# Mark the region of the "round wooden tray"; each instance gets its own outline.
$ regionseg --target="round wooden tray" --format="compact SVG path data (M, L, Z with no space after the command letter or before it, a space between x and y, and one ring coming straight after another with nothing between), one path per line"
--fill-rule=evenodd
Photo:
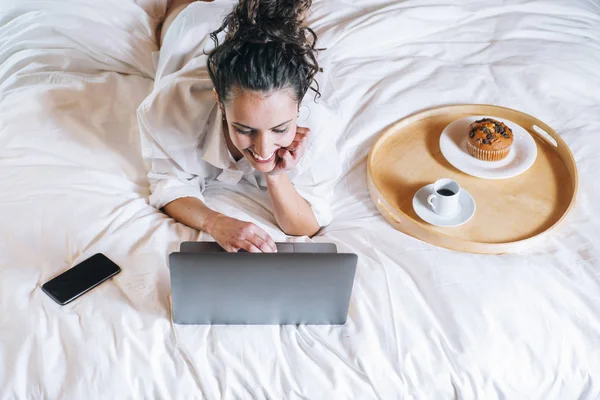
M518 251L530 247L546 233L559 223L573 206L578 186L578 177L575 161L567 145L553 129L534 117L512 109L488 105L454 105L427 110L402 119L386 130L373 146L368 156L368 186L371 197L381 214L396 228L404 233L434 245L463 252L495 254ZM478 115L484 115L507 119L523 127L534 137L538 150L537 159L528 171L513 178L498 180L483 179L471 176L456 169L445 159L440 150L439 141L441 133L448 124L458 119ZM475 200L477 208L474 217L468 222L460 227L444 228L431 225L418 217L412 207L412 199L418 189L443 177L456 180L471 193Z

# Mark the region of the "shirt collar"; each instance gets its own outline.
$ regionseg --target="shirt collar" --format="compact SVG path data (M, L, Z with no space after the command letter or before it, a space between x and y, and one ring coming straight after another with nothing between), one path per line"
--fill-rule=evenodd
M207 130L205 138L206 143L203 147L203 154L202 159L216 167L222 169L235 169L235 163L232 159L226 143L222 128L222 114L220 108L216 103L215 106L211 113L207 126Z

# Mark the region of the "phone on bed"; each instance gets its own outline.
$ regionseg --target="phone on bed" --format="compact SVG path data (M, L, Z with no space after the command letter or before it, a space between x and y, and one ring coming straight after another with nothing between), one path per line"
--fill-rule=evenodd
M121 271L118 265L117 265L103 254L99 253L69 269L46 283L42 286L42 290L60 305L65 305L107 280Z

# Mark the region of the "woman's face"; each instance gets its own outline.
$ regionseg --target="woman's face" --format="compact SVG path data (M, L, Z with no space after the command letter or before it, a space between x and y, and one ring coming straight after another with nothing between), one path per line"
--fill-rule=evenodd
M289 90L282 90L269 94L245 90L237 90L233 97L225 106L225 112L229 135L228 145L231 151L231 144L237 149L242 156L246 158L255 169L264 173L270 172L275 166L278 158L277 151L290 145L295 138L298 107L297 102L293 99Z

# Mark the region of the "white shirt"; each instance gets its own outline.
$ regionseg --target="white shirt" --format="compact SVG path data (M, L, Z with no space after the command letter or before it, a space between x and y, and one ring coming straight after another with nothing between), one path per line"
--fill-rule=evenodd
M157 73L153 91L140 106L137 113L141 133L143 157L149 164L150 204L159 209L173 200L184 197L195 197L205 202L202 193L214 180L233 185L243 180L263 190L267 190L264 175L254 169L245 158L235 161L228 150L222 128L222 116L213 92L213 86L206 67L207 57L204 53L215 47L208 34L218 28L223 18L231 9L235 1L192 3L177 16L165 35L158 60ZM298 124L311 129L305 153L301 160L288 174L296 190L310 205L320 226L327 226L332 220L331 204L335 182L341 173L341 162L335 144L335 131L340 125L339 103L333 94L324 92L332 89L328 80L319 78L323 95L315 104L313 93L309 91L302 102Z

